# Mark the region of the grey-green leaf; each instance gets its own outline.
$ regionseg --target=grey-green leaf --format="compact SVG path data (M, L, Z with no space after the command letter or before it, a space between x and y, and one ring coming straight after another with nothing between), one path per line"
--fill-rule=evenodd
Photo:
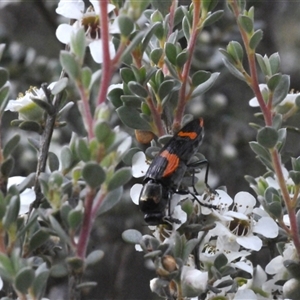
M15 134L5 145L3 151L3 156L5 160L14 150L18 145L20 141L20 137L21 138L19 134Z
M65 51L61 51L60 56L60 61L63 67L71 78L72 78L72 80L76 81L80 79L80 68L78 63L73 55L69 52Z
M128 229L122 233L122 237L125 242L133 244L139 244L142 238L142 234L138 231L134 229Z
M131 108L125 107L127 106L124 106L120 107L116 110L122 122L127 126L134 129L138 129L142 130L151 131L151 127L140 115L140 113L136 110Z
M32 284L34 280L35 276L34 270L30 267L24 267L17 273L14 284L17 290L19 291L23 294L27 294L28 289L29 289Z
M104 182L106 175L104 171L100 165L94 162L89 162L83 167L82 172L82 176L88 185L92 188L96 188L98 187Z
M30 239L29 246L29 250L32 251L33 251L43 245L49 238L49 233L45 228L41 228L32 235Z
M275 128L267 126L263 128L262 128L258 131L257 138L258 143L262 146L269 149L274 148L278 141L278 132Z
M100 207L98 213L98 215L101 215L113 208L117 203L121 200L123 192L123 187L119 187L119 188L113 190L109 192L108 193L104 199L101 206Z
M68 82L68 78L64 77L62 78L58 81L56 83L52 89L51 92L52 95L56 95L63 91L67 86Z
M131 179L132 175L131 168L129 167L123 167L115 172L113 176L110 180L108 184L108 191L114 190L115 189L121 186L123 186Z
M87 257L85 261L87 267L91 266L91 267L93 266L100 261L101 261L101 260L104 256L104 252L101 250L94 250L96 251L92 251Z

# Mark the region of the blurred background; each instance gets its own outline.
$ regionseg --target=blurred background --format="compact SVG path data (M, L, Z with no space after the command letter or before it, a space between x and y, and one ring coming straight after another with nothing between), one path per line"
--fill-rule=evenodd
M200 149L210 163L211 169L209 181L213 187L226 186L229 194L233 197L238 191L248 191L253 193L245 179L244 175L258 176L264 173L264 169L250 149L248 142L255 139L256 132L248 124L258 120L253 115L259 109L249 107L248 102L253 96L248 86L235 78L225 69L218 48L224 48L232 40L241 41L235 22L224 1L219 1L217 9L226 9L223 18L213 25L205 29L200 36L193 64L193 72L201 69L221 73L212 89L201 98L195 99L187 108L196 116L202 116L205 121L205 137ZM59 1L1 1L0 3L0 43L6 43L6 49L0 65L9 71L11 87L10 99L15 99L20 92L24 92L31 86L39 86L45 82L50 83L58 79L61 69L58 59L59 51L65 47L56 40L55 29L63 20L54 12ZM149 282L155 276L155 272L148 267L142 253L135 251L134 247L123 242L121 235L124 230L134 228L145 234L149 232L138 207L131 202L128 193L132 180L120 204L96 221L92 234L89 250L102 249L105 253L104 259L87 274L88 279L97 281L99 285L86 294L86 299L157 299L150 291ZM281 59L281 72L291 75L291 88L300 91L299 73L300 69L300 7L298 1L278 1L258 0L248 2L248 7L255 6L255 21L256 29L261 28L264 32L263 40L256 51L262 55L270 55L275 52L279 52ZM27 143L28 133L22 133L22 142L15 152L16 166L14 175L26 176L36 169L36 151ZM51 150L58 155L62 146L69 143L72 130L84 137L83 126L79 121L77 109L75 105L68 117L68 126L55 131ZM1 128L4 141L18 130L10 126L10 121L17 117L12 113L7 111ZM50 295L50 299L62 299L66 281L62 279L53 279ZM299 140L298 133L288 132L288 142L285 148L296 158L300 152L299 143L295 143L295 139ZM78 95L70 93L69 101L77 101ZM290 123L299 124L299 115L295 115ZM120 124L115 114L112 119L113 126ZM189 5L190 1L179 1L179 4ZM87 58L87 63L97 69L91 60ZM124 129L132 134L129 128Z

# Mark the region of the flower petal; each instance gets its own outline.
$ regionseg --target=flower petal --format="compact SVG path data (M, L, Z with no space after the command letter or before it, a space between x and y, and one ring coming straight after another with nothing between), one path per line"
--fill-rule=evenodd
M140 195L143 185L141 184L135 184L131 187L130 192L130 196L134 204L139 205L139 199Z
M96 63L102 63L103 61L102 40L95 40L89 44L90 51L93 58ZM110 57L114 57L115 55L115 50L114 46L112 42L109 42L109 51Z
M57 29L56 32L56 36L59 41L64 44L68 44L70 43L71 35L74 30L74 29L71 25L67 24L60 24Z
M81 0L60 0L60 1L57 8L56 9L56 13L61 15L67 18L72 19L79 19L81 18L84 11L85 6L83 1Z
M262 241L256 236L248 236L244 237L237 237L236 240L240 245L247 249L252 249L250 250L258 251L261 249L262 245Z
M132 158L132 176L136 178L144 177L149 167L149 164L147 163L145 154L141 151L140 151L136 153L135 153Z
M252 231L260 234L268 238L273 238L277 237L278 233L278 227L275 221L269 217L261 217L255 225Z
M236 194L234 198L234 201L236 205L237 211L246 215L247 215L252 212L253 209L256 203L256 199L250 193L246 192L240 192Z
M90 0L91 4L92 3L95 13L99 15L100 13L100 5L99 0ZM108 4L107 7L107 11L108 13L112 12L115 8L115 5L112 4Z

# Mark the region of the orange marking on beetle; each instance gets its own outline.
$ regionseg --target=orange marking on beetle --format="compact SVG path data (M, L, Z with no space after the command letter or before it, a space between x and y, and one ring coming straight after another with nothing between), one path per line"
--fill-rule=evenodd
M179 131L177 135L180 137L188 137L193 140L196 139L197 135L197 133L195 132L187 132Z
M166 169L164 170L163 177L165 177L171 175L175 172L178 167L179 163L179 157L175 154L171 154L166 150L165 150L159 155L166 158L168 162Z

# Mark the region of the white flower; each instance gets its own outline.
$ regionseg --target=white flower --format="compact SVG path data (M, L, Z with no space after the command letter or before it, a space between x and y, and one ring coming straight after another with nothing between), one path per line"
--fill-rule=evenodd
M208 278L208 272L203 272L199 270L187 266L183 266L181 275L181 279L183 294L186 297L195 297L199 295L205 291L207 286Z
M234 211L228 211L223 213L222 217L231 218L231 221L225 222L221 220L216 222L216 227L212 229L210 233L215 236L222 235L226 235L228 239L232 239L245 248L248 249L257 251L261 249L262 245L262 240L257 236L253 234L256 233L265 237L271 238L275 238L278 234L278 227L275 221L271 218L267 216L262 217L257 221L255 221L252 215L254 206L256 202L255 198L250 194L246 192L239 192L234 199L235 206L234 207Z
M24 121L28 120L33 121L42 121L43 119L43 114L44 110L31 100L33 99L31 98L36 98L43 101L46 101L46 97L44 92L42 88L32 87L27 91L26 90L25 95L21 94L19 96L16 100L9 100L9 101L5 109L5 111L19 112L19 119ZM49 85L47 88L51 90L55 84L55 82Z
M34 191L32 190L34 189L26 188L20 195L20 208L19 215L24 214L28 212L31 204L35 199L36 196ZM8 180L7 188L9 189L12 185L16 185L20 184L24 181L25 177L19 176L13 176L15 177L10 177Z
M73 25L65 24L60 24L56 31L56 35L59 41L65 44L69 44L71 39L72 34L76 33L80 28L84 28L86 35L87 43L90 49L93 58L95 62L99 63L103 63L102 42L100 36L100 25L99 21L100 13L100 8L98 0L96 1L90 1L93 5L93 7L89 7L84 13L84 2L81 0L72 1L66 0L60 0L60 1L56 10L57 13L67 18L76 20ZM119 33L117 22L112 23L114 24L110 24L110 33ZM113 57L115 54L115 49L113 44L110 40L109 45L109 49L110 57ZM108 14L114 10L115 6L111 4L108 4L107 8Z
M286 95L286 96L278 105L281 107L287 107L291 108L295 106L296 106L296 99L299 95L300 97L300 93L290 93ZM261 92L264 99L268 99L269 90L267 84L259 84L259 87ZM258 99L255 97L249 100L249 105L252 107L259 107Z
M285 248L282 255L277 256L270 261L267 265L265 269L268 274L272 275L276 275L278 279L282 279L285 278L288 273L286 268L284 266L283 262L286 260L296 260L298 259L297 252L293 243L291 242L286 244L285 243Z
M148 163L145 155L144 152L140 151L136 153L135 153L132 158L132 176L136 178L144 177L149 167L149 163Z

